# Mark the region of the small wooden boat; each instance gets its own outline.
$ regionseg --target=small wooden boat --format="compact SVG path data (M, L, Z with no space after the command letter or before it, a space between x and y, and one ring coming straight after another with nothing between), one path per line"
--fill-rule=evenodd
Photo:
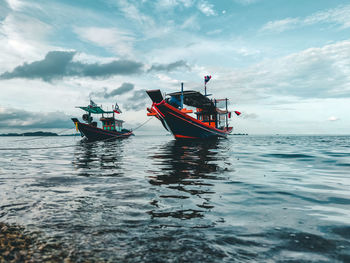
M90 141L104 140L121 138L125 138L133 135L132 131L122 127L124 121L115 118L115 114L122 113L117 104L115 106L113 111L106 111L102 109L102 107L98 106L90 99L90 105L86 106L80 106L76 107L88 112L85 114L83 114L82 118L85 123L80 122L77 118L72 118L72 120L76 126L76 130L80 132L82 136L86 138ZM102 117L100 118L101 124L99 128L97 122L93 120L92 114L100 115L101 113Z
M206 85L205 88L205 95L201 94L200 92L191 90L187 91L183 91L183 83L182 83L180 92L168 93L164 98L160 90L150 90L146 91L153 102L152 106L148 109L148 116L153 116L159 119L163 125L165 129L172 133L176 139L205 139L219 137L227 137L228 134L231 133L233 128L229 126L228 120L231 116L231 112L227 108L228 99L210 99L206 92ZM225 102L225 109L219 109L218 104L222 102ZM190 107L194 107L194 109L190 109L184 108L184 104ZM191 112L195 114L195 116L190 116Z

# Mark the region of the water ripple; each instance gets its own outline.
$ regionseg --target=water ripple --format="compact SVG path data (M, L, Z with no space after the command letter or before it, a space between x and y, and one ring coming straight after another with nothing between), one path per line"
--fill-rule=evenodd
M34 242L41 256L52 255L51 262L61 262L65 259L75 262L292 262L350 262L350 194L350 176L349 171L350 153L348 136L232 136L228 139L203 142L186 142L173 140L168 136L136 136L125 140L85 144L74 138L46 138L41 144L46 145L75 144L72 148L15 152L5 151L0 153L0 221L24 226L28 233L40 233ZM1 147L17 146L12 138L4 138ZM27 147L34 146L38 141L20 142Z

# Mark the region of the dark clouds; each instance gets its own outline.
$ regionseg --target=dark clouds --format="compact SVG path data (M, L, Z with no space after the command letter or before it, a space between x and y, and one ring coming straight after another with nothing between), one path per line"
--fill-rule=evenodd
M7 2L6 1L2 1L4 2L0 4L0 21L3 21L10 12L11 10Z
M41 113L31 112L19 109L7 108L0 111L0 129L12 128L25 129L30 129L37 128L35 129L54 128L70 128L74 129L74 125L69 116L61 112Z
M102 90L104 91L93 92L89 94L93 99L94 97L107 99L115 97L115 96L129 94L129 97L121 101L117 101L119 102L117 103L122 105L122 110L124 109L128 111L129 110L137 111L143 109L145 109L147 104L146 100L148 97L145 89L138 90L134 90L135 86L131 83L123 83L121 86L109 92L106 87Z
M147 105L146 100L146 98L148 98L146 91L146 90L141 89L143 90L135 90L132 95L132 96L127 99L123 104L123 106L125 109L126 110L132 110L137 111L143 109L145 109Z
M61 79L67 76L74 76L98 78L103 78L110 77L114 75L129 75L139 73L143 71L143 64L138 62L127 60L116 60L108 63L100 64L97 63L91 64L73 61L76 52L70 51L52 51L47 53L47 54L43 60L37 61L30 63L25 63L21 66L17 66L13 71L4 73L0 75L0 78L5 79L19 78L36 79L41 79L45 81L51 81L55 79Z
M69 52L53 51L49 52L43 60L30 63L25 63L21 66L17 66L12 72L7 72L3 73L0 77L4 79L21 78L26 78L31 79L40 78L45 81L49 81L55 78L61 78L65 75L68 75L69 71L69 66L73 58L76 53L74 52Z
M65 77L80 77L103 78L107 78L116 75L129 75L145 73L144 65L143 63L129 60L117 60L107 63L92 63L90 64L72 60L77 53L74 51L49 51L43 60L27 63L16 67L11 71L5 72L0 75L0 79L11 79L15 78L36 79L41 79L48 82L57 79L61 79ZM190 68L189 67L186 62L182 60L167 64L155 64L146 72L155 71L172 71L182 67Z
M107 88L104 88L104 90L100 92L94 92L90 93L90 96L102 97L106 99L119 95L121 95L129 92L134 89L134 85L130 83L123 83L121 86L109 92L108 93Z
M167 71L167 72L175 70L179 68L185 68L190 69L190 68L187 63L183 60L181 60L168 64L156 64L152 65L152 67L147 71Z

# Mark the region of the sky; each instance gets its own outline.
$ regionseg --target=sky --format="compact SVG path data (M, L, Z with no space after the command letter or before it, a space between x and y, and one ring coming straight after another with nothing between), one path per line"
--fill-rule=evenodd
M350 134L350 2L338 0L163 0L142 0L138 1L122 0L35 0L0 0L0 133L13 131L74 129L70 117L80 117L84 113L74 106L87 106L90 99L109 108L117 101L123 113L117 117L125 120L125 128L132 128L147 120L146 109L152 104L144 91L148 89L160 89L164 92L178 91L183 81L185 90L204 91L203 79L206 74L213 76L206 88L217 98L229 97L229 109L242 112L241 116L233 116L231 120L235 132L254 134ZM164 130L155 119L142 128L157 134Z

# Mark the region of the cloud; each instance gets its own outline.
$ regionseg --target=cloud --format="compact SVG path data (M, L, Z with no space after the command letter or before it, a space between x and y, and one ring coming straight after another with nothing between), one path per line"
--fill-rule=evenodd
M183 23L180 27L182 29L188 29L199 30L200 28L200 27L197 16L195 15L191 15L193 16L188 17Z
M101 64L97 63L89 64L77 61L73 61L73 58L77 52L71 51L49 51L43 60L37 61L30 63L25 63L22 65L17 67L10 72L6 72L0 75L1 79L23 78L30 79L41 79L48 82L57 79L61 79L65 77L73 76L97 78L103 78L110 77L114 75L129 75L142 72L143 64L138 62L127 60L115 60L108 63Z
M134 21L143 26L148 27L155 27L155 23L152 17L146 15L141 12L136 5L133 4L128 2L127 0L119 0L118 3L120 10L124 13L125 17L126 17Z
M27 129L38 128L42 129L47 128L69 128L73 127L72 120L71 122L71 117L62 112L51 112L47 113L31 112L20 109L10 108L6 108L0 107L0 129L12 128Z
M136 111L147 108L146 107L146 103L145 101L148 97L146 92L147 91L143 89L141 90L136 90L134 91L132 96L127 99L125 103L123 103L123 108L124 106L125 110L131 110Z
M0 6L0 20L4 15L4 20L0 22L0 44L2 52L0 52L0 72L16 65L24 60L28 61L32 61L38 58L44 52L45 52L51 48L45 43L53 29L53 27L37 18L18 12L10 12L9 14L3 13L4 9Z
M6 1L4 3L0 5L0 21L4 20L11 10L10 11L10 7Z
M90 42L98 46L103 47L117 54L124 56L131 56L133 53L133 45L136 38L129 32L120 30L116 28L111 28L89 27L76 27L74 30L80 37L82 40Z
M201 12L207 16L213 16L217 15L214 9L214 6L206 1L203 0L198 2L197 7Z
M104 88L104 90L100 92L94 92L90 93L90 96L102 97L106 99L117 96L118 95L122 95L129 92L134 89L134 85L130 83L123 83L121 86L109 92L108 93L107 88Z
M5 72L0 75L0 79L11 79L15 78L34 79L41 79L48 82L66 77L81 77L102 78L106 78L118 75L131 75L139 73L145 73L143 63L129 60L115 60L105 63L86 63L79 61L73 61L76 54L76 51L49 51L43 60L35 61L31 63L24 63L23 65L15 67L12 71ZM152 65L148 72L153 71L165 71L169 72L182 67L190 68L184 60L180 60L169 64L156 64Z
M271 21L264 25L261 30L264 31L282 32L295 27L300 23L300 20L297 18L286 18L286 19L274 21Z
M69 64L72 60L76 52L50 51L46 56L44 60L32 62L33 63L25 63L21 66L17 66L12 72L6 72L0 75L0 78L4 79L21 78L26 78L31 79L40 78L46 81L59 77L63 77L66 73L68 69Z
M250 101L263 100L268 101L274 99L285 97L288 101L299 98L303 99L316 98L350 98L350 41L344 41L318 48L311 48L281 58L265 61L248 68L224 74L231 77L225 78L223 76L219 83L223 90L231 90L235 97L241 100ZM238 87L233 90L232 87Z
M15 11L20 11L18 10L24 9L22 8L28 5L28 4L23 2L19 0L6 0L8 5L9 5L11 9Z
M258 115L254 113L250 113L242 112L243 113L239 116L244 119L257 119L258 117Z
M147 71L167 71L167 72L175 70L179 68L185 67L184 68L190 69L189 65L183 60L180 60L175 62L167 64L156 64L152 65L152 67Z
M159 0L156 2L156 6L162 9L170 9L178 6L182 6L186 8L190 7L194 4L194 0Z
M338 117L332 116L328 118L328 121L334 122L332 121L337 121L340 119Z
M255 3L261 0L233 0L236 2L243 5L247 5Z
M314 13L304 18L299 17L282 19L283 20L270 21L262 27L261 31L281 32L299 27L309 26L321 23L324 23L338 25L342 29L350 28L350 19L349 21L350 13L350 5L342 5L335 8L326 10Z

